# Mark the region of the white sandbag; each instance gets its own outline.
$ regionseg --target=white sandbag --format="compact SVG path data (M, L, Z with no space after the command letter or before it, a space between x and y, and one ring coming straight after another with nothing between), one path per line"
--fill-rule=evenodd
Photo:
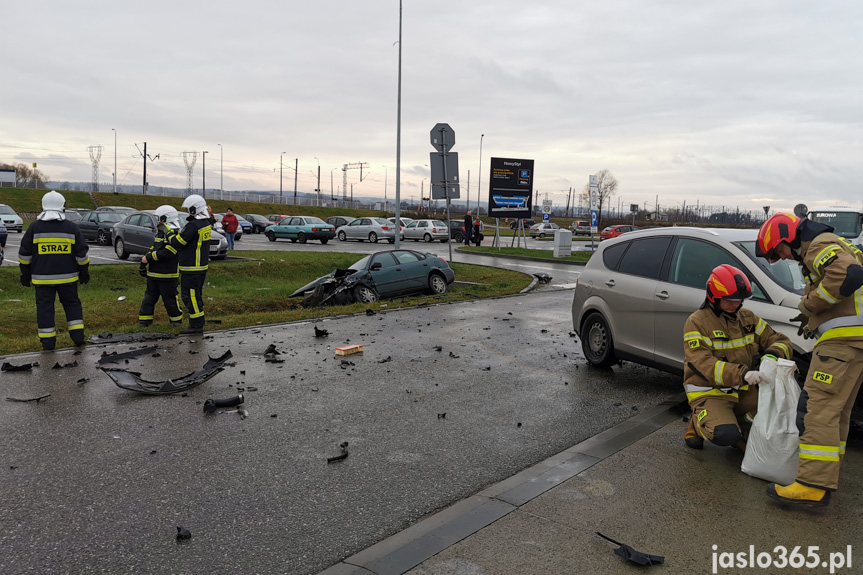
M795 481L798 467L799 433L796 424L797 406L800 393L800 389L794 377L796 366L793 361L782 359L775 361L767 359L762 361L760 369L771 383L759 385L759 398L757 414L751 428L741 469L744 473L782 485L787 485Z

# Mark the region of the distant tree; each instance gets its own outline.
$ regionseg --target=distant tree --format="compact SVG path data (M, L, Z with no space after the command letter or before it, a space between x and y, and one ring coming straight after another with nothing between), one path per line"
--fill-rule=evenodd
M618 182L608 169L603 169L595 173L598 186L598 225L601 229L603 206L610 204L610 200L616 192L618 187ZM582 193L586 195L589 204L590 187L588 182L584 187Z
M12 164L0 163L0 169L15 170L16 174L16 187L26 187L30 188L34 187L34 179L35 181L35 187L44 188L45 184L49 177L37 169L35 169L24 163Z

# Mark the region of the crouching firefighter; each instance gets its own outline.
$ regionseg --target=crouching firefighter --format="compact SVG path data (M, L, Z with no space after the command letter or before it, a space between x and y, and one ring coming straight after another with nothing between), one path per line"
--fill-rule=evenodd
M206 202L200 195L192 194L184 200L182 207L188 210L187 222L180 232L173 236L169 245L177 251L180 283L181 298L189 314L189 325L179 333L183 334L196 334L203 333L205 324L204 303L202 292L205 282L209 259L209 248L211 236L211 223Z
M179 214L172 206L163 205L156 209L156 215L158 219L157 232L154 242L147 254L142 257L139 271L142 276L147 278L146 290L138 316L139 327L146 327L152 324L154 320L155 307L161 297L172 325L181 325L183 317L178 296L179 275L177 249L170 244L180 227Z
M77 225L67 220L65 216L65 198L54 190L43 195L42 202L43 210L23 235L19 250L20 282L25 287L34 286L37 316L38 333L43 350L54 350L56 343L55 312L55 299L58 298L65 311L68 332L73 343L77 346L84 345L85 340L82 304L78 295L78 283L85 284L89 282L89 266L88 247Z
M775 331L764 321L751 311L742 307L743 300L752 296L751 284L743 271L724 263L713 270L707 282L706 299L702 306L687 319L684 329L684 386L692 411L684 442L692 449L701 449L705 438L718 446L734 446L745 451L746 444L738 418L750 423L757 410L758 395L757 384L767 382L766 378L758 369L761 359L766 357L775 360L779 357L792 359L792 347L788 337Z
M849 241L834 234L833 227L789 214L776 214L766 220L759 231L755 253L771 262L792 259L799 264L806 283L803 297L798 308L801 313L790 321L801 322L799 333L808 338L816 338L810 366L798 404L797 423L799 431L799 464L795 483L785 486L771 483L766 490L769 496L786 502L824 507L829 503L831 492L837 489L841 462L845 452L852 409L863 379L863 253Z

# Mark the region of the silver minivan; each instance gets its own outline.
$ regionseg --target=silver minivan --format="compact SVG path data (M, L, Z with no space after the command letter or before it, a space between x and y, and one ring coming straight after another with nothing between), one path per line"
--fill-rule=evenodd
M5 204L0 204L0 219L9 231L16 231L19 233L23 233L23 221L22 219L13 208Z
M399 228L395 224L383 218L362 217L354 220L347 224L340 227L336 230L336 235L340 241L354 240L375 243L380 239L385 239L390 243L395 243L396 232ZM399 229L400 239L404 238Z
M602 242L578 278L571 309L573 328L580 338L583 352L589 363L601 367L609 367L621 360L627 360L682 375L684 358L683 331L685 321L705 300L706 282L712 270L720 264L729 264L745 272L752 285L753 296L745 301L745 306L792 340L796 359L805 361L814 344L797 335L798 325L789 321L798 313L797 306L803 293L804 279L796 263L790 260L781 260L772 265L755 256L756 229L706 229L687 227L671 227L636 231Z

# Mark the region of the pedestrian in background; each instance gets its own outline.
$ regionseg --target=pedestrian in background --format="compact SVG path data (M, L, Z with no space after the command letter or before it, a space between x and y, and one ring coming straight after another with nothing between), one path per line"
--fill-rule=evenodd
M231 208L229 207L221 222L227 238L229 251L234 249L234 239L239 223Z
M65 198L54 190L43 195L42 202L43 210L27 229L22 238L19 250L20 283L25 287L34 285L38 332L43 350L54 350L56 343L55 312L55 299L58 298L65 311L70 338L76 346L84 345L85 340L82 304L78 295L77 283L86 284L90 281L88 247L78 226L65 218Z
M478 248L481 244L483 237L482 233L484 227L483 223L478 216L477 216L473 223L473 241Z
M473 218L469 209L464 217L464 245L469 246L471 242L472 233L473 225Z

